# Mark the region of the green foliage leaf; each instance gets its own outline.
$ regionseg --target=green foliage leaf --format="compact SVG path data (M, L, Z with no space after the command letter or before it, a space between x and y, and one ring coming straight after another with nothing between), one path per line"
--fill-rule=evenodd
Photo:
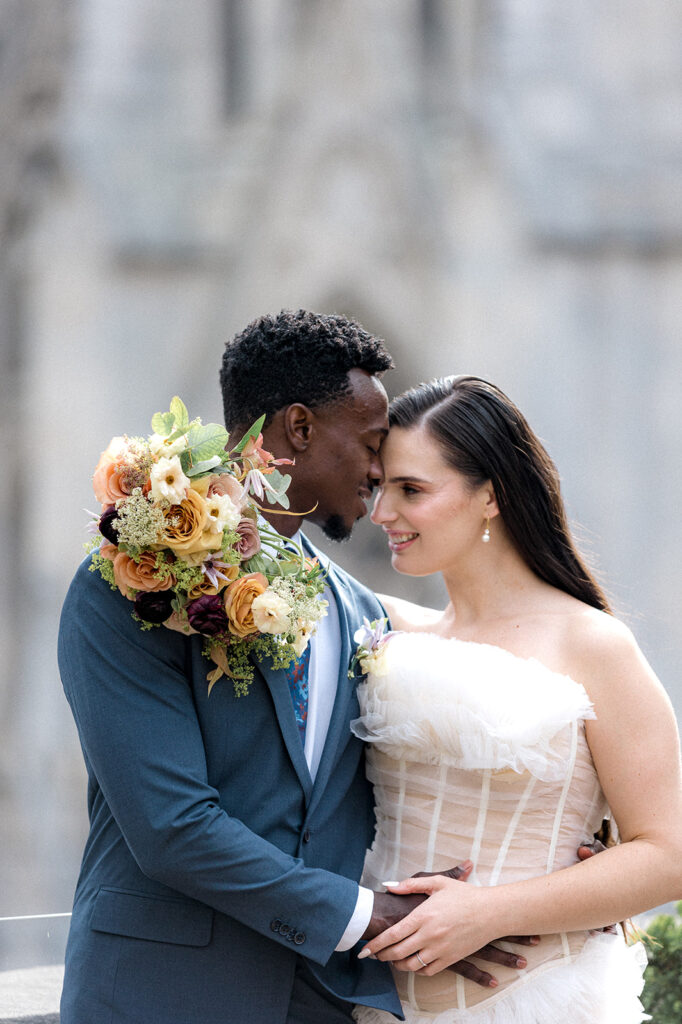
M251 573L260 572L266 575L272 574L277 571L277 563L272 559L268 557L260 551L245 564L245 568Z
M168 437L173 429L175 420L174 415L170 412L163 413L158 412L153 415L151 423L152 430L161 437Z
M191 453L191 462L195 464L202 461L212 459L214 455L223 455L229 436L225 428L218 424L210 424L204 425L198 424L192 426L188 435L188 449Z
M286 492L291 482L291 476L287 474L283 474L275 469L267 476L268 483L272 489L266 488L266 495L270 504L278 504L285 509L288 509L290 504Z
M300 561L296 560L278 560L277 567L282 576L292 575L296 575L299 571L301 567Z
M283 509L288 510L290 506L290 502L286 494L275 495L270 493L269 491L266 491L266 495L269 503L273 505L276 504L282 507Z
M262 430L266 418L265 413L252 425L234 449L237 453L241 453L250 439L257 439Z
M648 923L642 938L647 948L647 953L649 962L645 972L645 987L641 998L646 1011L652 1015L652 1024L678 1024L682 1017L682 917L669 915L660 915ZM682 903L677 903L677 915L682 914Z
M187 408L178 396L174 396L170 403L170 413L173 415L176 428L183 433L189 426L189 416Z
M219 455L212 456L212 458L198 462L195 462L191 468L187 470L186 475L190 478L209 472L221 464L221 459Z
M177 429L174 429L167 439L170 442L174 441L183 436L187 432L187 428L181 428Z

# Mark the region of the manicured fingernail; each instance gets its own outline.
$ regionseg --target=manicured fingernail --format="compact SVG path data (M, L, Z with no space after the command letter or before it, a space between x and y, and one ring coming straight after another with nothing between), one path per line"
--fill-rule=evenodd
M357 955L357 959L363 959L371 956L371 950L367 947L362 948Z
M517 967L522 968L528 967L527 966L527 961L525 957L519 956L517 958Z
M401 883L399 881L391 880L390 881L386 881L382 882L382 885L386 888L398 887Z

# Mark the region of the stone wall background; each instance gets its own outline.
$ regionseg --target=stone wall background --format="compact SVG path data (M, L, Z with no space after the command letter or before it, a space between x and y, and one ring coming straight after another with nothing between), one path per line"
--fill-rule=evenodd
M84 780L76 734L58 682L55 645L60 602L80 556L92 467L114 433L147 431L149 416L178 392L203 419L221 418L217 374L223 342L260 312L300 306L352 315L389 340L399 368L386 378L389 392L438 373L473 372L496 381L524 410L561 468L567 502L590 554L681 712L680 468L682 353L679 340L682 249L680 8L663 0L576 1L538 0L145 0L0 0L0 421L2 428L0 679L0 916L69 910L85 828ZM378 587L430 602L443 598L435 584L394 577L373 530L363 523L352 543L333 552L338 560ZM26 943L26 959L49 959L42 933ZM0 934L0 967L17 947L16 933Z

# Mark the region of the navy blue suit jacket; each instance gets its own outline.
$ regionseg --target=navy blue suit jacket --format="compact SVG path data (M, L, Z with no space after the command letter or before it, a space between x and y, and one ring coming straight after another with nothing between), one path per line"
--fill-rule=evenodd
M61 1011L62 1024L282 1024L286 1018L297 954L302 954L321 985L338 997L402 1013L386 964L333 951L353 913L364 856L374 832L373 795L364 775L363 745L350 733L349 721L359 713L354 683L347 678L354 632L364 617L379 618L384 612L373 594L333 564L328 578L338 603L342 642L336 699L324 752L314 784L308 772L285 675L259 665L248 696L235 698L231 681L222 679L207 696L208 660L201 655L202 640L161 628L143 631L131 616L131 605L88 568L87 560L80 566L63 606L59 643L60 673L77 725L87 769L90 828L74 902Z

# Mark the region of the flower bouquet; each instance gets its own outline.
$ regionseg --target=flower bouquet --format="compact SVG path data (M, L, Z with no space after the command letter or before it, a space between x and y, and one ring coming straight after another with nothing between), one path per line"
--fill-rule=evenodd
M208 674L209 692L223 673L232 679L236 695L246 694L255 672L250 656L273 658L274 667L284 667L301 656L327 605L320 597L325 585L324 573L316 560L308 559L300 548L274 531L258 513L264 500L288 509L287 489L292 478L276 468L292 461L276 458L262 448L262 416L233 448L229 448L229 435L222 426L190 419L183 401L175 396L167 413L157 413L152 420L153 434L147 438L116 436L101 456L92 479L95 496L102 506L101 514L93 513L93 531L97 534L90 546L91 568L135 605L133 615L145 630L159 625L204 637L203 653L217 666Z

